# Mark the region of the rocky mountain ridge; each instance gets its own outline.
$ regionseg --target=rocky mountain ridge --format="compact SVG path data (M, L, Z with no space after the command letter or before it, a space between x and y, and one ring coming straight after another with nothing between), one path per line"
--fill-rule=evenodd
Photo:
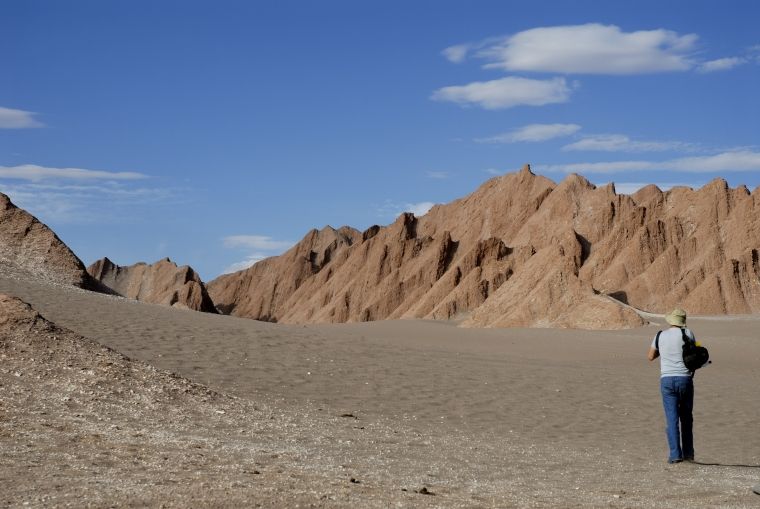
M106 257L95 262L87 268L87 272L95 279L121 296L146 302L206 312L217 313L216 309L206 290L205 286L196 272L189 266L178 266L167 257L150 265L143 262L128 266L118 266Z
M0 274L21 278L30 278L62 285L70 285L97 292L118 295L148 302L216 313L215 308L199 276L189 267L178 267L167 258L152 265L138 264L128 267L119 267L105 257L86 269L82 262L52 230L32 215L12 203L8 196L0 193Z
M208 285L210 295L220 309L233 315L287 323L341 322L405 318L462 319L465 326L563 327L601 329L633 327L645 323L635 309L662 314L678 304L694 314L760 313L760 191L740 187L732 189L720 178L699 189L678 187L665 192L650 185L629 196L616 194L613 184L597 187L579 175L570 175L558 184L533 173L527 165L520 171L492 179L465 198L434 207L421 218L405 212L387 227L374 226L361 233L351 228L313 230L287 253L258 263L246 270L218 277Z

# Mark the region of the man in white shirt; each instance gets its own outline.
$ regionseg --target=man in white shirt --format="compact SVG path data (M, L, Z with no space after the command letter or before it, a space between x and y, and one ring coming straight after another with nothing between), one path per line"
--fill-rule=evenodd
M647 357L651 362L660 357L661 373L661 391L666 421L666 431L669 447L668 463L678 463L682 461L694 461L692 422L693 399L694 395L693 374L685 365L683 359L683 341L697 341L693 333L685 327L687 314L681 309L675 309L664 318L671 327L658 333L651 345Z

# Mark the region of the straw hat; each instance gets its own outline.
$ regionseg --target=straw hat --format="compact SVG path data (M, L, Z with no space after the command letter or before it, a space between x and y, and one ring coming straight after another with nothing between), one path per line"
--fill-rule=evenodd
M686 322L686 313L683 309L676 308L664 317L666 321L669 325L680 327L684 327Z

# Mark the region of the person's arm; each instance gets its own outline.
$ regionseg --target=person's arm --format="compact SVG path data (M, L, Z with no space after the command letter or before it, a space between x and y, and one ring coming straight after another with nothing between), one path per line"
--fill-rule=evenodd
M647 357L649 361L653 361L659 357L658 342L661 331L657 333L657 334L651 344L648 352Z

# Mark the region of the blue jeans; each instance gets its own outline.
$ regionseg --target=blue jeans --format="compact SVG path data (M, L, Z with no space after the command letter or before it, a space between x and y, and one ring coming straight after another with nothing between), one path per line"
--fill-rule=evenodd
M672 376L661 378L661 390L666 421L666 431L669 447L669 461L678 461L684 459L692 459L694 455L692 426L693 420L692 415L694 390L693 381L690 376Z

